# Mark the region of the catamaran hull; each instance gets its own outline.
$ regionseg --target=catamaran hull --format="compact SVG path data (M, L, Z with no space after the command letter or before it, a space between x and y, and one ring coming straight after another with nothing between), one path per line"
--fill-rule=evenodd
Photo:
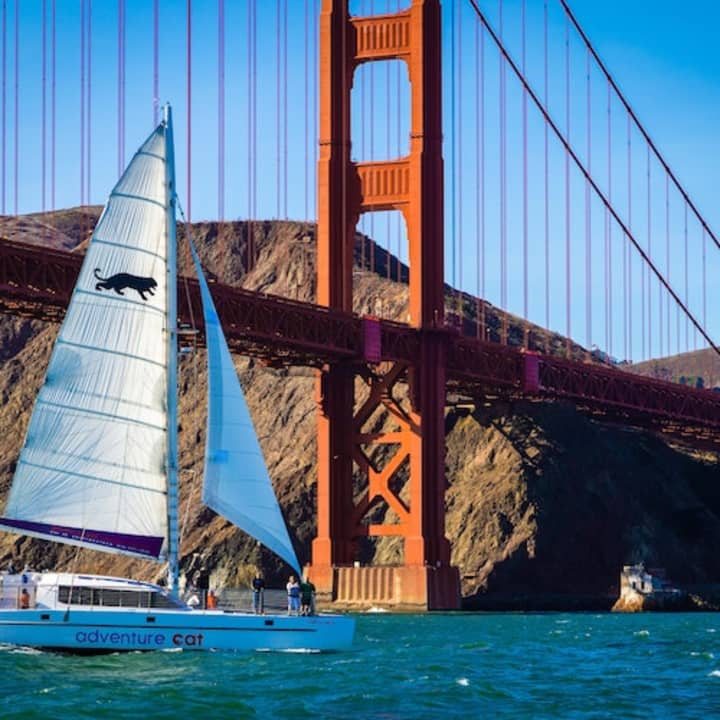
M81 653L166 650L298 651L327 652L345 650L351 647L354 630L353 618L336 615L321 615L305 617L262 616L214 611L200 612L142 612L87 610L48 610L0 610L0 643Z

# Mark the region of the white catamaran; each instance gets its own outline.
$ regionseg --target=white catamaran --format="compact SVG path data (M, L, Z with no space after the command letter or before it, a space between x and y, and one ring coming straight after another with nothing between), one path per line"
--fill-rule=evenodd
M286 616L190 609L179 597L177 457L176 203L171 109L166 106L163 120L135 155L112 192L95 229L36 403L0 525L1 529L50 540L168 563L168 587L127 579L57 572L3 573L0 600L0 642L45 648L91 652L172 649L342 650L351 646L355 620L341 615ZM205 503L300 570L265 464L220 323L195 250L191 247L202 295L208 358L208 419L203 498Z

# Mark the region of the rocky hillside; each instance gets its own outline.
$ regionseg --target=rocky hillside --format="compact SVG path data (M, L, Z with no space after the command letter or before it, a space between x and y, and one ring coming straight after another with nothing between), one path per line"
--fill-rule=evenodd
M617 595L621 564L638 561L664 567L674 584L716 583L720 578L720 488L717 457L672 447L653 435L601 425L560 404L481 402L449 407L447 414L447 529L468 607L608 607ZM245 358L235 359L263 449L301 561L307 561L314 530L316 459L314 381L311 369L272 369ZM201 350L181 360L181 454L180 497L183 568L190 569L202 555L212 568L214 585L245 583L255 564L260 562L278 585L287 570L241 533L200 503L200 478L205 422L197 401L206 387ZM197 223L192 230L206 268L222 281L293 298L314 300L314 228L298 222L263 222L251 226L257 256L253 270L246 274L248 224ZM42 381L57 328L34 321L0 317L0 425L5 429L0 446L0 497L5 498L36 393ZM34 565L158 577L157 565L0 534L0 564L15 556ZM73 248L84 244L97 211L40 214L23 218L0 218L0 234L30 242L42 237L57 247ZM374 254L376 273L359 266L355 276L357 310L405 320L407 297L406 286L386 278L385 257L379 248ZM399 560L398 542L385 538L362 545L362 561L391 562ZM505 324L514 343L522 340L521 326L487 306L488 323L497 331ZM533 329L547 347L564 347L564 339ZM187 253L182 254L181 272L188 269Z

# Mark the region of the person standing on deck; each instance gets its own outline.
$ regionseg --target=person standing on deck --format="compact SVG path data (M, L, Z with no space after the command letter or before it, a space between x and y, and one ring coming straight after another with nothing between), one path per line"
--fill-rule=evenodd
M255 575L254 579L252 581L252 589L253 593L252 604L253 610L255 614L264 614L264 595L265 583L261 572L258 570Z
M207 609L207 601L210 579L209 572L204 564L198 571L195 584L199 592L201 609Z
M297 615L300 609L300 586L295 576L290 574L289 580L286 586L288 597L288 615L294 614Z
M306 575L300 585L301 603L301 607L300 614L306 616L314 614L315 610L314 606L315 588L314 584L312 584L308 576Z

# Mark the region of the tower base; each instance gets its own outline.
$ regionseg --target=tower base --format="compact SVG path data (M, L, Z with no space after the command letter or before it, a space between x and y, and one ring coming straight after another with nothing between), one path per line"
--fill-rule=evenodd
M318 608L361 611L373 608L410 612L422 612L432 610L456 610L460 608L460 585L458 568L449 565L429 566L408 565L404 566L307 566L306 572L317 589L316 597Z

